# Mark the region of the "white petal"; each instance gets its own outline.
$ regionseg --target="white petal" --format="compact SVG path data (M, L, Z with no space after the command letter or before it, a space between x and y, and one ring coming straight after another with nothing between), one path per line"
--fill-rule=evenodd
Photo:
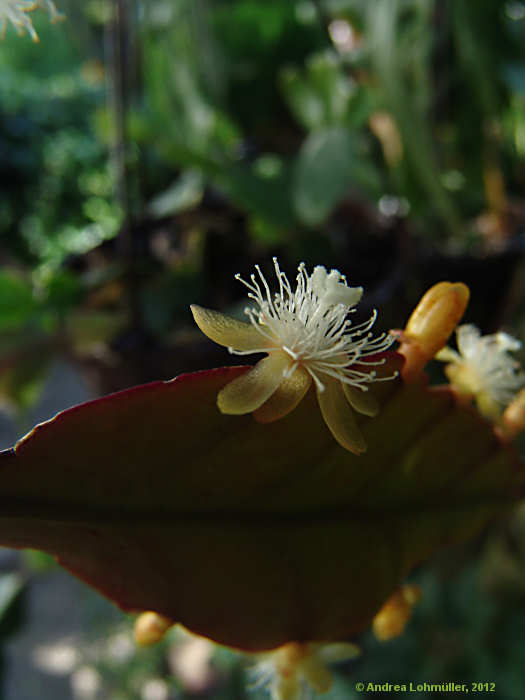
M522 347L522 343L517 339L510 335L504 332L498 332L495 336L496 341L500 350L505 351L518 351Z
M318 297L322 296L324 292L326 284L327 272L325 266L316 266L313 271L311 278L311 283L313 291L317 294Z
M474 324L465 324L458 327L456 331L457 343L460 353L466 358L472 357L476 352L480 337L480 331Z
M447 346L443 347L434 357L434 359L445 362L461 362L461 356L454 350Z

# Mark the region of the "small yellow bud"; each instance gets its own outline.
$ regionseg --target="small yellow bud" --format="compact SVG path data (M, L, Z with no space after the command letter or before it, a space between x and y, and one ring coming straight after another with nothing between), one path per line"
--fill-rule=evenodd
M405 330L397 334L401 344L399 351L404 356L406 361L402 372L405 379L414 379L420 374L424 367L445 344L463 315L469 300L470 293L468 287L462 283L439 282L432 287L425 293L410 317Z
M397 590L386 602L374 618L372 626L376 638L381 641L386 641L396 637L402 634L412 614L412 610L414 606L421 598L422 594L420 588L415 585L404 585Z
M141 646L148 646L156 643L162 640L169 628L175 624L174 621L155 612L148 611L139 615L135 622L134 631L134 637L137 644Z

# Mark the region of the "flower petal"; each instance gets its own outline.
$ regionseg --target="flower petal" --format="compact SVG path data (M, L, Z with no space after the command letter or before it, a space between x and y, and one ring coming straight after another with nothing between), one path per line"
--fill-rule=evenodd
M325 387L324 391L317 391L318 400L321 412L326 423L334 437L340 445L351 452L358 454L366 451L366 444L363 436L356 422L353 410L347 400L340 382L335 379L322 377Z
M460 352L465 358L469 358L475 355L479 350L479 343L481 336L479 329L473 324L463 324L457 328L456 335L458 348Z
M261 334L257 330L251 323L243 322L218 312L201 307L197 305L191 305L191 310L195 321L202 332L209 338L220 345L227 347L231 347L237 350L256 351L259 349L264 352L264 347L268 345L267 339Z
M461 356L454 350L447 346L445 346L436 354L434 359L445 362L461 362Z
M272 700L300 700L301 694L301 685L299 680L295 674L288 676L283 676L279 675L275 681L270 687Z
M347 642L336 642L321 645L321 646L317 653L321 660L327 663L335 663L356 658L361 654L360 648L355 644Z
M373 393L369 390L366 391L344 383L342 385L345 396L353 409L364 415L372 417L376 416L379 411L379 405L377 400Z
M292 411L304 397L310 386L312 381L311 376L302 367L298 367L290 377L284 378L278 388L266 402L254 412L254 418L261 423L267 423L272 422L283 417Z
M322 694L330 690L332 686L332 675L329 670L315 654L311 654L305 659L301 665L301 671L307 681L317 693Z
M229 383L219 392L217 400L219 408L222 413L234 415L242 415L256 410L274 393L283 380L283 374L291 364L291 358L283 352L273 352L259 362L248 372Z

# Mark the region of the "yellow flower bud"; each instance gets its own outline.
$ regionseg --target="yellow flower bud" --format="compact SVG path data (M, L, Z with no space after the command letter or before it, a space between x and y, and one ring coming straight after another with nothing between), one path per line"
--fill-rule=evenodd
M445 344L461 318L467 306L470 294L468 287L462 283L440 282L429 289L424 295L413 312L404 331L398 334L401 345L398 351L404 355L406 360L403 372L404 378L409 380L415 378L420 374L424 367Z
M148 646L156 643L162 640L169 628L175 624L174 621L150 610L139 615L135 622L134 631L134 637L137 644L141 646Z
M374 618L372 626L376 638L381 641L386 641L396 637L402 634L412 614L412 610L414 606L421 598L422 594L420 588L415 585L404 585L397 590L386 602Z

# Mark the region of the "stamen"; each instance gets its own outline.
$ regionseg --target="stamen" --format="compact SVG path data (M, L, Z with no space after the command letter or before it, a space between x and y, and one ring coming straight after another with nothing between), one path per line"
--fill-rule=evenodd
M370 331L377 318L377 310L373 310L370 318L353 326L348 316L356 310L355 306L362 293L362 289L348 287L346 279L336 270L327 271L318 265L310 276L303 262L299 263L295 291L274 256L273 262L279 290L273 296L260 267L256 265L257 280L254 273L248 282L235 275L249 290L248 297L254 301L255 308L248 307L245 311L253 325L266 341L271 341L262 351L283 350L295 361L286 372L286 376L290 376L300 364L313 378L318 391L324 391L324 385L318 374L332 376L343 382L366 390L366 384L378 379L373 371L351 369L354 365L371 366L383 364L384 360L371 360L370 357L388 349L394 341L393 337L384 333L375 338ZM249 354L248 350L241 352L231 349L236 354ZM379 379L389 379L394 376Z

